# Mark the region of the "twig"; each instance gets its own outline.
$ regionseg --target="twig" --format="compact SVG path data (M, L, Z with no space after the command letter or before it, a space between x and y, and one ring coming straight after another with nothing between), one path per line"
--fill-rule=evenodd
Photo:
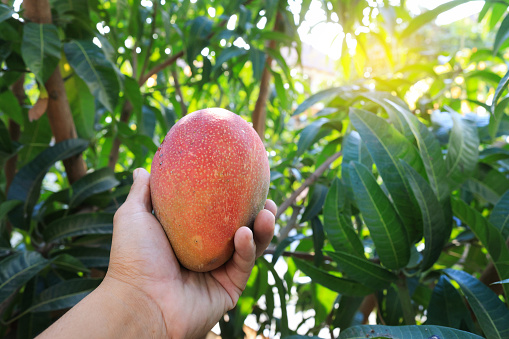
M311 176L307 178L301 186L296 190L292 194L289 198L282 203L278 209L275 218L277 221L281 215L285 212L287 208L291 206L295 200L302 192L305 188L309 186L313 183L324 173L326 169L328 169L332 162L338 159L342 154L341 150L327 159L323 164L319 166Z
M278 237L279 240L285 239L288 235L290 231L294 228L297 220L298 215L300 214L301 206L293 205L293 212L291 217L286 226L279 232Z

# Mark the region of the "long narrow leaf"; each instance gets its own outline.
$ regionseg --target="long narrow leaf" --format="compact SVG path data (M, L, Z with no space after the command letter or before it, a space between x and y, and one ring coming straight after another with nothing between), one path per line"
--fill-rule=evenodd
M104 106L108 111L113 112L118 101L120 86L117 71L114 65L110 63L105 56L102 50L90 41L72 41L64 45L64 50L69 63L80 77L86 82L90 91Z
M435 19L438 15L453 8L457 6L465 3L470 0L453 0L440 5L433 9L429 10L418 16L412 19L407 27L401 34L400 38L405 39L411 37L414 32L424 25Z
M404 226L400 220L398 215L391 202L382 190L371 173L372 172L360 163L350 162L350 175L356 201L365 223L369 230L382 264L387 268L394 269L405 267L409 260L410 256L410 250L409 241Z
M450 269L445 269L445 274L457 282L465 295L467 300L478 320L479 324L487 338L499 338L501 339L509 337L509 311L503 302L499 299L497 295L484 284L467 273L462 271Z
M446 222L442 209L438 200L430 186L410 165L403 161L402 164L405 169L407 178L416 199L419 205L423 219L423 231L425 242L425 247L422 253L423 259L421 266L422 270L428 270L437 261L441 253L443 247L449 239L452 229L452 224Z
M365 143L390 194L407 232L410 242L416 241L422 237L422 225L421 216L416 211L415 200L411 193L411 190L405 177L404 172L399 163L399 159L403 159L418 171L419 174L425 175L422 161L415 146L385 120L368 111L350 108L350 118L352 123L359 133Z
M67 237L89 234L111 234L113 230L113 214L105 213L86 213L82 214L78 214L58 219L47 226L43 233L44 237L47 242L54 242Z
M472 323L472 319L463 298L455 287L451 283L446 275L442 275L435 287L431 296L427 310L427 324L445 326L455 328L460 328L462 320L466 323Z
M509 278L509 251L501 234L500 231L478 212L461 200L457 198L452 198L452 206L455 216L467 225L486 248L492 260L499 275L500 279L505 279ZM509 295L509 286L503 285L506 295Z
M477 129L473 124L461 118L459 114L451 110L450 111L454 123L451 132L448 151L446 159L447 169L448 167L447 177L450 178L453 184L458 185L464 182L474 171L477 163L479 151L479 139Z
M10 295L25 284L34 276L42 270L48 264L48 260L44 258L37 252L19 252L0 261L0 304L4 302Z
M308 98L303 102L299 105L292 115L293 116L299 115L315 104L321 101L326 101L324 100L330 99L344 92L346 90L342 87L337 87L335 88L331 88L314 94Z
M341 251L337 251L335 252L327 252L338 265L342 272L346 273L348 277L374 290L381 290L386 288L393 282L397 280L397 276L391 272L377 264L371 262L366 259Z
M95 194L103 192L115 187L119 184L119 181L115 178L113 170L108 167L100 169L90 173L73 183L72 187L73 191L73 194L70 201L70 207L76 207L89 197Z
M501 24L497 32L493 48L493 55L497 55L498 51L502 45L509 37L509 14L507 14ZM492 101L495 102L496 100Z
M330 242L336 251L342 250L360 257L364 257L364 248L360 239L352 224L351 217L351 213L347 210L346 193L346 189L339 179L335 178L325 200L324 209L324 228Z
M509 191L507 191L499 200L496 204L492 211L490 215L489 220L500 232L502 235L503 239L509 238Z
M355 339L378 338L397 338L428 339L443 338L466 339L482 339L482 337L468 332L441 326L422 325L404 326L365 325L351 327L345 330L340 333L339 339Z
M399 114L402 118L406 120L415 138L426 172L428 178L432 188L440 202L449 198L450 189L447 182L446 175L447 171L445 162L442 153L441 147L438 141L430 130L405 108L391 101L387 101L387 104L393 107L396 114Z
M33 73L38 81L43 84L47 81L57 66L60 59L61 49L61 44L57 27L52 24L42 24L29 22L24 25L23 34L23 40L21 46L21 52L23 60Z
M26 165L19 170L14 179L10 187L8 195L8 200L19 200L24 201L23 205L16 208L9 213L9 218L15 227L26 229L31 219L34 207L37 202L40 195L40 188L44 177L51 166L56 162L70 157L80 153L86 149L88 145L87 141L79 139L68 139L48 148L42 152Z
M294 261L299 270L308 276L315 282L331 290L347 296L364 296L373 293L373 290L352 280L342 278L332 275L325 271L303 260L293 258Z

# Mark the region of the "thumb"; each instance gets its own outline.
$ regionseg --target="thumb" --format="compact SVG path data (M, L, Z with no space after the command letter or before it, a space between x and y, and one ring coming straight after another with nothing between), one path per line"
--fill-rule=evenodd
M135 213L138 212L152 212L152 208L150 192L150 174L146 170L142 168L137 168L133 173L134 181L128 196L125 203L128 206L130 211Z

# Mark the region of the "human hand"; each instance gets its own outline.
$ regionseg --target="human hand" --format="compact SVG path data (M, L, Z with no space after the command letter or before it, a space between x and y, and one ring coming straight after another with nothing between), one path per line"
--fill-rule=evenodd
M195 338L205 335L227 311L234 307L246 285L256 258L261 256L273 237L276 208L274 201L267 200L265 207L258 215L254 224L254 233L247 227L241 227L234 236L235 251L233 257L225 264L214 271L202 273L193 272L181 267L174 254L163 228L152 213L149 183L149 173L142 169L137 169L134 174L135 180L126 201L115 214L113 238L108 272L103 283L104 288L114 291L122 298L132 298L146 302L143 308L159 311L162 329L166 331L166 335L173 338ZM125 304L129 306L136 304L126 300Z

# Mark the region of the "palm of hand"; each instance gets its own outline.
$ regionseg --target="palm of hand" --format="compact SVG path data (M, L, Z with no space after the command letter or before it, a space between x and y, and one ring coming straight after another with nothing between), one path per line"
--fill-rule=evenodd
M262 210L255 221L255 235L246 227L242 227L235 235L236 252L231 260L214 271L203 273L192 272L180 266L161 226L151 212L149 181L149 175L146 171L138 170L138 175L128 198L115 215L113 239L108 277L128 284L140 291L157 304L164 318L168 332L177 333L179 337L194 337L206 334L225 312L234 307L245 286L256 257L262 254L272 238L274 225L275 204L269 200L266 205L267 210Z

